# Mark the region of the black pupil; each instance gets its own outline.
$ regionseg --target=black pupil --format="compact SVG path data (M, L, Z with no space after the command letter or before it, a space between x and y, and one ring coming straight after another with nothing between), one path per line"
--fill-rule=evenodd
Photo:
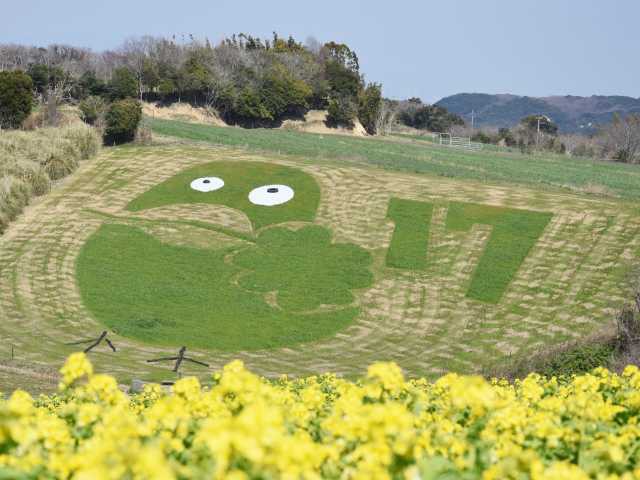
M278 193L278 188L272 187L270 188L268 188L267 191L269 193Z
M210 181L209 179L205 179L204 181L203 179L203 183L207 184L211 182Z

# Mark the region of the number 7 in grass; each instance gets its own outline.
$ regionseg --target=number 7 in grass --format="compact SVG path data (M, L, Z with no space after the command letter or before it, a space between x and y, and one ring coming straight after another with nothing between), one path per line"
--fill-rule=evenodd
M490 303L498 303L513 278L552 217L550 213L458 202L451 202L448 209L446 221L446 230L469 232L474 224L489 225L493 227L484 251L472 276L471 282L466 293L466 297Z

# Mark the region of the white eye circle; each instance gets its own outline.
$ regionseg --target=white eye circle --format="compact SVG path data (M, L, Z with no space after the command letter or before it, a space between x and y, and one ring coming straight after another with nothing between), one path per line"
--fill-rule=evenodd
M190 183L190 187L195 190L202 192L209 192L217 190L223 187L225 183L223 180L217 177L202 177L194 180Z
M248 197L250 202L257 205L270 206L280 205L289 201L294 197L294 192L292 188L286 185L266 185L255 188L250 192Z

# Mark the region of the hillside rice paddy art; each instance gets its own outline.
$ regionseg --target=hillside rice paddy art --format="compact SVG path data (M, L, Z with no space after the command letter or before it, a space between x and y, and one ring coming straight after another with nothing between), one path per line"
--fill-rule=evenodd
M640 221L631 203L516 186L493 186L472 181L389 172L291 156L252 153L228 147L170 146L112 148L27 213L2 239L0 312L5 319L0 330L28 359L37 362L59 361L72 350L64 344L108 327L119 348L117 353L93 352L95 363L122 377L161 378L163 368L144 361L185 344L194 355L215 367L239 357L261 375L310 374L326 371L355 376L372 361L394 360L410 375L436 375L446 369L468 373L506 358L591 333L608 324L627 294L622 266L639 251ZM184 373L202 374L195 365Z

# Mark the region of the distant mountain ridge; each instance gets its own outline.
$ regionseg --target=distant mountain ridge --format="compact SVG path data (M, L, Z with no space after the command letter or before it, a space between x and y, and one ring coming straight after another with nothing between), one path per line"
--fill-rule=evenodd
M446 97L435 103L445 108L451 112L460 115L469 123L471 122L471 111L475 112L475 127L511 127L517 124L520 119L528 115L537 114L547 115L558 125L561 132L566 133L592 132L598 124L603 124L610 121L614 113L626 114L633 113L640 113L640 99L624 96L593 96L589 97L569 96L530 97L505 94L463 93Z

